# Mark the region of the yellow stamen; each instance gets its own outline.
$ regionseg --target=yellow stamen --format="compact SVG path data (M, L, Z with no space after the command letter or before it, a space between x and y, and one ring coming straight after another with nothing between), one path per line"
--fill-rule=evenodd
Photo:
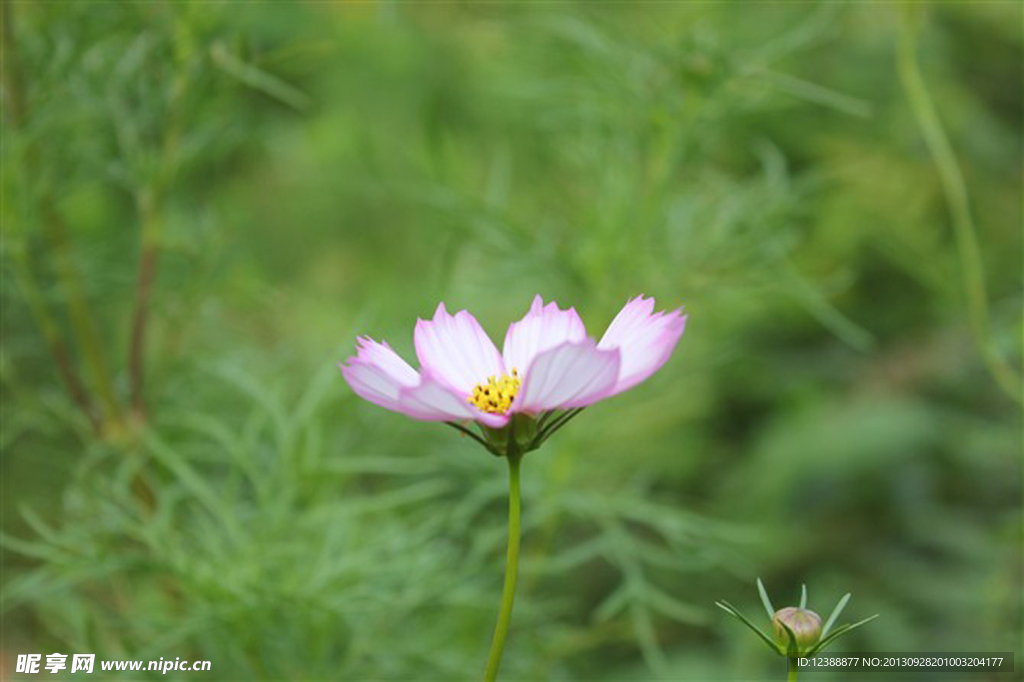
M503 414L508 411L521 385L521 381L514 367L511 374L503 374L499 377L495 376L488 377L487 382L478 384L474 387L472 395L466 400L482 411L497 414Z

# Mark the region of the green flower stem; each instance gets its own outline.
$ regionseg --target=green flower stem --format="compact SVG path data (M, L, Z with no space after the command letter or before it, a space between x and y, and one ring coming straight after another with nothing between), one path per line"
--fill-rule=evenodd
M500 609L493 637L485 673L485 682L493 682L497 676L512 613L518 569L518 559L520 539L520 467L521 455L510 452L507 458L509 466L509 521L506 571Z
M917 56L916 36L920 7L906 5L902 18L898 57L899 75L912 111L938 172L949 208L961 264L970 326L984 364L997 383L1007 395L1019 403L1022 402L1020 376L1000 353L992 336L982 257L970 208L967 187L953 148L946 134L920 71Z
M797 682L798 668L797 663L797 659L794 657L787 657L788 665L788 669L787 682Z

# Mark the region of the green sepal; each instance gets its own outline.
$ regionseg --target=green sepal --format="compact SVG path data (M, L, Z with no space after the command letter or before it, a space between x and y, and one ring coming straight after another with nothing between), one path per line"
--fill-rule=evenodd
M505 456L508 450L510 434L510 429L509 425L499 428L490 427L478 422L477 425L481 432L489 448L493 452L499 456Z
M778 624L782 626L786 633L788 638L788 644L785 655L790 658L796 658L800 653L795 634L790 627L779 619Z
M537 437L538 431L536 417L526 414L516 413L511 415L507 424L499 429L477 423L489 450L496 455L505 457L512 456L517 457L535 449L539 446Z
M517 445L518 452L523 454L535 448L535 440L537 435L538 427L537 419L529 414L520 413L516 413L511 416L509 424L506 428L511 429L511 434Z

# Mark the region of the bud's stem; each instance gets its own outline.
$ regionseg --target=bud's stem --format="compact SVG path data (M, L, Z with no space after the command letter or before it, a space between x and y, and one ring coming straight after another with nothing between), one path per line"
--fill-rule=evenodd
M798 674L797 657L787 657L788 665L788 671L787 682L797 682L797 672Z
M520 533L520 478L519 474L521 455L516 452L509 452L507 456L509 467L509 526L506 570L501 603L498 619L495 629L485 674L485 682L492 682L496 679L509 626L513 605L517 576Z

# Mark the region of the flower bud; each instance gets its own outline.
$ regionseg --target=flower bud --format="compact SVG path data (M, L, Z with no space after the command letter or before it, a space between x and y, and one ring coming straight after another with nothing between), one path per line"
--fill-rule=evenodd
M822 620L818 614L810 610L793 607L787 607L777 611L772 619L774 639L784 648L789 647L789 636L782 624L792 630L799 651L803 651L817 643L821 636L822 628Z

